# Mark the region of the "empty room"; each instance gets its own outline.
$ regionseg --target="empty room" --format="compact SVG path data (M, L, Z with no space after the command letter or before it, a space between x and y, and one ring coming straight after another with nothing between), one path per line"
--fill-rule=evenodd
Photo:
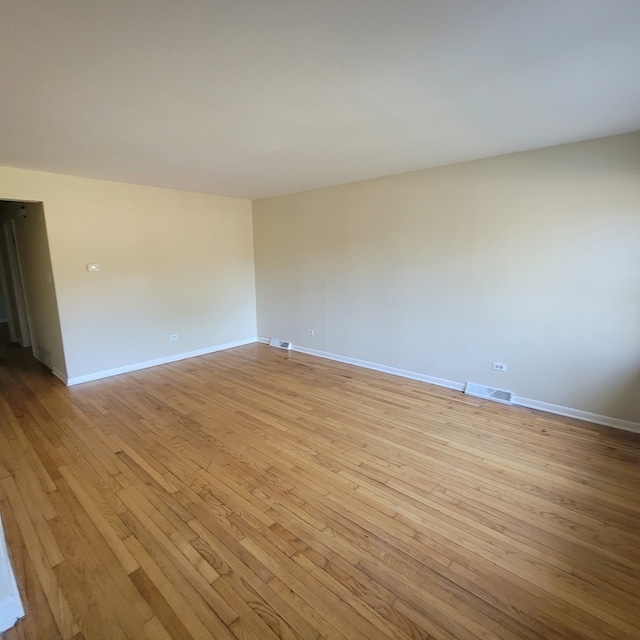
M637 640L640 635L640 7L638 0L132 0L3 0L0 7L0 631L1 640Z

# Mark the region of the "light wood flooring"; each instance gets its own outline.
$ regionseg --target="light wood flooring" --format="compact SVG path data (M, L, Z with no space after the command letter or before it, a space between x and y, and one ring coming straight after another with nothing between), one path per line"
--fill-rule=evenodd
M8 348L0 358L0 511L27 614L3 639L227 639L361 639L638 640L640 636L640 436L522 409L471 399L460 393L256 344L67 389L20 348Z

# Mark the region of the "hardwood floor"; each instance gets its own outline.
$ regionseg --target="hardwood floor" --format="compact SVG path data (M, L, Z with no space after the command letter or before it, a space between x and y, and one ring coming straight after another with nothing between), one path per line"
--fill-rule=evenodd
M67 389L21 349L9 348L0 358L0 511L27 615L3 640L94 639L329 638L342 640L396 638L535 640L640 638L640 436L526 410L475 400L455 392L260 345L240 348Z

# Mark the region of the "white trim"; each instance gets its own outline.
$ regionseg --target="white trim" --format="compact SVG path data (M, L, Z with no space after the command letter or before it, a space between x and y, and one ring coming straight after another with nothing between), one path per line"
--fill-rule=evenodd
M536 400L514 396L513 400L513 404L528 408L540 410L545 412L606 426L637 433L640 433L640 423L625 420L563 406Z
M465 386L464 383L444 379L384 365L354 358L339 355L298 346L293 344L291 349L306 354L336 361L382 372L397 376L419 381L430 383L435 385L459 391L463 391Z
M0 580L6 589L8 586L9 595L0 601L0 634L14 626L18 619L24 617L25 613L17 586L5 543L1 520L0 521Z
M528 408L535 409L549 413L637 433L640 433L640 423L603 415L523 397L514 396L511 404ZM464 391L465 383L435 377L367 361L299 346L292 344L292 350L310 355L332 360L402 377L424 382L459 391ZM258 337L257 342L268 343L268 339Z
M223 350L254 343L259 339L255 337L250 338L230 343L223 344L165 357L93 373L82 376L78 376L69 378L61 376L59 372L54 371L54 375L58 377L69 386L114 376L139 370L173 362L212 353Z
M68 380L66 374L65 374L54 368L52 371L53 375L57 377L59 379L66 385Z
M47 368L52 371L53 367L51 362L52 358L51 354L45 350L37 350L37 353L34 349L33 354L36 359ZM43 355L43 351L50 357L47 358Z
M258 343L269 344L270 340L271 339L259 337L256 340Z

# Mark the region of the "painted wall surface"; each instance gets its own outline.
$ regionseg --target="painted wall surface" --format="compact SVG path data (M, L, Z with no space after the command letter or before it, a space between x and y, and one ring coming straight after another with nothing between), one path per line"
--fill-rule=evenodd
M48 366L65 376L65 367L58 308L53 280L48 242L43 208L41 203L0 203L0 212L5 220L10 221L13 226L20 265L20 269L34 355Z
M640 132L422 171L253 202L259 336L287 339L305 347L459 382L472 381L508 389L523 397L639 423L640 417ZM509 371L500 374L490 368L493 361L506 363Z
M255 289L250 201L0 167L0 198L43 202L68 378L75 378L256 337ZM86 270L86 263L99 263L100 271L92 274ZM169 341L170 333L180 336L177 341Z

